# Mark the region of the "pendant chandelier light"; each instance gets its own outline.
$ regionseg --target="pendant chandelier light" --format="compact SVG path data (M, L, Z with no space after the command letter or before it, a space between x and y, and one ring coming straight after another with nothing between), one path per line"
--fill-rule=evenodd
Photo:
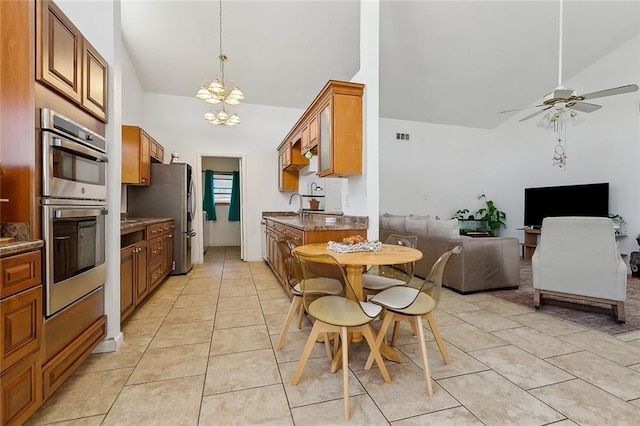
M226 110L225 105L235 106L240 104L245 98L242 92L235 83L229 86L225 85L224 65L227 58L222 49L222 0L219 0L219 21L220 25L219 42L219 51L220 71L218 76L213 81L205 80L202 86L197 92L196 97L211 105L221 105L221 108L215 112L209 111L204 114L204 119L210 123L215 125L234 126L240 123L240 119L237 113L232 113Z

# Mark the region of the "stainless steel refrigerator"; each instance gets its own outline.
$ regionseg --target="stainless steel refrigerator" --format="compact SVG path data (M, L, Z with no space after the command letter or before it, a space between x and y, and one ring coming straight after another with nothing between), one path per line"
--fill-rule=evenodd
M127 212L129 217L170 217L174 219L175 228L174 241L174 252L175 268L170 275L185 274L192 268L191 251L192 239L196 234L193 228L193 221L196 211L196 203L191 165L185 163L163 164L151 163L150 185L146 187L128 185L127 190Z

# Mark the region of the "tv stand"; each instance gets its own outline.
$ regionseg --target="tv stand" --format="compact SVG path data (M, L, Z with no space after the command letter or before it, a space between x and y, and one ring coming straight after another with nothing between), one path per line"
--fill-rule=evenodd
M537 246L538 238L541 233L541 228L525 228L524 231L524 251L523 256L525 260L531 260Z

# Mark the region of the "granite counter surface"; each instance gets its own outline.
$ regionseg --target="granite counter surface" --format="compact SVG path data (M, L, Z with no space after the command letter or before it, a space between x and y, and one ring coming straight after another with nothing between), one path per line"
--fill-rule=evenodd
M120 225L121 233L127 233L134 230L141 229L149 225L166 221L174 219L170 217L165 217L163 218L128 218L125 220L121 221Z
M0 245L0 257L4 257L18 254L39 249L44 246L44 241L40 240L22 240L18 241L14 241L9 243L5 243Z
M277 212L263 212L263 217L278 223L296 228L305 231L338 230L359 230L368 229L368 217L364 216L342 216L318 214L307 214L302 217L295 213L286 213L282 215Z

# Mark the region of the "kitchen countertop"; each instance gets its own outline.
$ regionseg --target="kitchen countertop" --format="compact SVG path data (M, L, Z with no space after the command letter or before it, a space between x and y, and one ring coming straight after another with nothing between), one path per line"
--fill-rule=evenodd
M368 229L368 217L364 216L342 216L318 214L307 214L301 218L297 213L289 212L263 212L263 217L278 223L296 228L305 231L332 230L355 230ZM326 223L325 218L336 218L336 223Z
M44 244L44 240L21 240L19 241L14 241L9 243L5 243L0 245L0 257L4 257L30 251L41 248Z
M121 233L124 231L129 231L136 230L143 227L157 223L163 222L174 219L170 217L164 217L162 218L128 218L125 220L121 220L120 225Z

